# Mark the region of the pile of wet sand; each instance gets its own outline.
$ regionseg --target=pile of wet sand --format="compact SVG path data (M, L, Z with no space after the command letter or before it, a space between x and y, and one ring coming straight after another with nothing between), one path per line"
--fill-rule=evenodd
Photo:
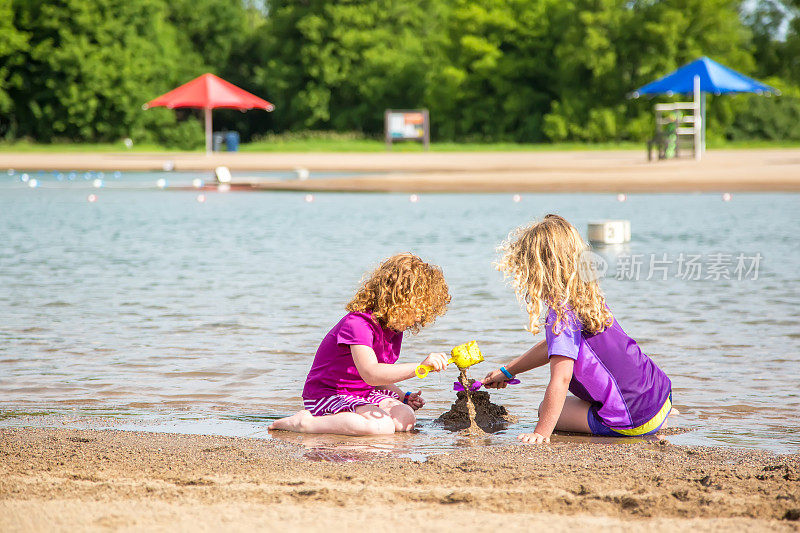
M470 392L469 388L475 380L468 379L462 374L459 379L466 389L458 392L456 401L452 404L450 410L438 417L435 422L442 424L444 428L453 431L466 430L471 434L479 434L483 432L494 432L505 428L511 423L515 422L519 419L507 411L505 407L491 403L489 392L483 391Z

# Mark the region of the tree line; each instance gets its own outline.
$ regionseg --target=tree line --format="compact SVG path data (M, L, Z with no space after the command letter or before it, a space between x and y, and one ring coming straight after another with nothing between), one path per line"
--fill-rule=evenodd
M202 126L194 110L141 109L143 103L205 72L212 72L277 105L274 113L215 111L216 125L240 131L245 139L271 132L312 130L355 131L372 137L382 133L384 108L429 108L434 140L537 142L642 140L653 133L652 100L627 100L629 92L704 54L782 90L778 99L747 95L711 97L709 107L709 135L737 139L800 139L800 0L356 0L0 0L0 139L28 138L37 141L115 141L124 137L182 147L196 147L202 143Z

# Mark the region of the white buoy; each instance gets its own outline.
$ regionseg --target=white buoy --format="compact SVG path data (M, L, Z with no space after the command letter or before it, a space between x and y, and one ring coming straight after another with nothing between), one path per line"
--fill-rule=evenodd
M219 166L215 168L214 173L218 183L231 183L232 179L231 173L228 167L224 166Z
M192 186L197 189L199 189L203 187L204 186L204 182L201 178L196 178L192 180Z
M608 244L621 244L629 242L631 238L631 233L630 222L627 220L604 220L600 221L589 222L587 232L588 240L593 243Z
M223 193L229 192L231 187L230 188L230 184L226 183L219 183L217 187L217 191Z
M165 189L167 187L168 183L166 179L162 178L159 178L156 183L157 187L161 189Z
M115 171L114 174L114 178L116 179L120 179L122 175L123 174L119 171Z
M98 178L97 177L94 181L93 179L93 185L95 188L99 188L103 187L104 183L102 179Z
M28 185L30 188L34 188L38 187L39 183L39 182L37 179L33 178L28 181Z
M314 200L314 196L311 194L306 194L304 198L304 201L307 203L312 203Z
M295 169L295 173L298 180L306 180L310 177L310 173L308 169L300 167L296 168Z
M624 202L628 199L627 198L626 194L621 193L619 194L618 194L616 198L618 202Z
M131 149L133 146L133 140L130 138L126 138L123 140L123 144L124 144L126 148Z
M416 194L411 194L409 197L409 201L412 203L417 203L419 200L419 196Z
M732 196L731 194L727 192L722 195L722 200L725 202L729 202L732 200Z
M204 203L206 200L206 196L203 194L199 194L196 198L197 202L200 203Z
M87 200L89 203L93 203L97 201L98 197L94 194L90 194L87 196Z
M27 173L23 173L20 177L20 180L23 182L27 183L29 180L30 179L28 174Z
M514 203L518 203L521 202L522 198L521 195L517 194L515 194L512 198L512 199Z

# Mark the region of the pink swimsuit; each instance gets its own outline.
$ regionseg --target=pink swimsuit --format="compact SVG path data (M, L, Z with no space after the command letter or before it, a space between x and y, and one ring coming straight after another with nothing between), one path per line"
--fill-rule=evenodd
M344 316L328 333L322 341L317 351L303 390L304 407L316 416L354 410L359 405L378 404L386 398L398 398L393 392L378 389L368 384L360 377L354 363L350 349L350 345L362 345L372 347L379 363L393 364L399 357L403 334L383 327L377 324L370 314L351 312Z

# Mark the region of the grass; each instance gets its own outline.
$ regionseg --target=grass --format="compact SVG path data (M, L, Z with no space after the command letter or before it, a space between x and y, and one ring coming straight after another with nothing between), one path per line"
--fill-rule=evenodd
M363 139L355 140L335 140L309 139L307 140L279 141L256 141L242 146L241 150L245 152L387 152L385 141ZM596 150L629 150L642 148L640 143L602 143L592 144L570 143L549 144L503 143L467 143L442 142L430 144L430 151L435 152L509 151ZM422 144L413 142L394 143L390 151L397 152L421 152L425 151Z
M337 134L308 132L311 134L272 135L264 139L242 144L240 150L247 153L306 152L386 152L386 144L381 140L360 137L354 134ZM619 143L542 143L534 144L506 142L502 143L452 142L431 143L430 152L550 151L609 150L644 150L644 143L627 141ZM178 150L155 144L135 145L129 150L121 143L37 143L29 141L0 143L0 153L56 153L167 152L202 153L203 147L188 151ZM795 148L800 147L800 141L732 141L709 139L708 149L742 149ZM420 152L425 151L420 143L405 142L393 144L392 152Z
M6 142L0 142L0 153L81 153L90 152L94 153L135 152L172 152L176 151L163 146L154 144L140 145L136 145L130 149L126 148L122 142L114 143L70 143L66 142L44 143L37 143L26 140L22 141Z

